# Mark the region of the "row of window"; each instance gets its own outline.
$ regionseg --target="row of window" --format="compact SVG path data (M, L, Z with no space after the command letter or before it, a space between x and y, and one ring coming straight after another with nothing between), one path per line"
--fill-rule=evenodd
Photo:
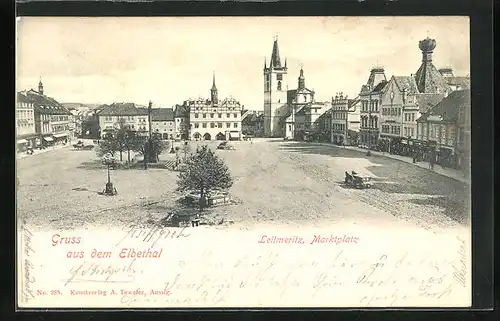
M382 133L392 134L396 135L400 135L401 131L401 129L399 125L382 125Z
M69 119L68 115L53 115L52 114L51 121L55 122L62 121L68 121Z
M415 121L415 113L405 113L405 121Z
M212 122L211 124L210 122L210 128L223 128L223 123L217 123L217 124ZM209 123L201 123L201 128L207 128L208 124ZM200 128L200 123L194 123L194 128ZM233 124L233 128L238 128L238 123L236 122L234 123ZM231 123L226 123L226 128L231 128Z
M404 137L410 137L408 136L414 137L414 128L410 127L404 127Z
M333 119L347 119L347 112L334 112L336 113L332 113Z
M361 111L365 111L367 112L369 111L374 112L378 112L378 100L372 100L368 101L362 101L361 104Z
M366 128L378 128L378 119L376 118L371 118L369 119L365 117L362 117L361 120L361 127Z
M396 107L392 108L382 108L382 115L389 115L400 116L401 114L402 108L400 107Z
M32 110L18 110L17 112L18 118L26 118L33 117L34 111Z
M237 107L239 110L240 105L237 103L226 103L219 107L224 108L224 107L228 110L236 110ZM195 104L197 103L191 105L195 107L193 108L198 111L201 111L207 107L206 105L202 104ZM212 110L215 112L218 110L216 109Z
M199 118L199 113L194 113L194 118ZM205 113L203 113L202 116L202 118L207 118L207 114ZM215 116L215 114L213 113L210 114L210 118L214 118ZM234 113L233 116L235 118L239 117L238 116L238 113ZM227 118L230 118L232 114L228 113L226 115ZM218 113L218 118L222 118L222 113Z
M28 120L26 119L18 119L17 122L17 126L20 127L32 127L34 126L34 122L33 119Z
M69 125L65 124L61 124L63 125L52 125L52 131L54 132L58 132L65 131L69 130Z
M332 128L335 132L335 130L341 131L345 131L346 129L346 124L332 124Z
M20 108L33 108L33 104L32 103L18 102L17 105Z

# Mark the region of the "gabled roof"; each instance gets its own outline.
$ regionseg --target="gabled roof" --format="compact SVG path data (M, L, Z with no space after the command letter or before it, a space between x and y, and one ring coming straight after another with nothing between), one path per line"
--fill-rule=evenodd
M376 87L375 85L375 88L371 91L374 93L376 93L382 91L388 82L386 80L382 80L379 84L378 83Z
M419 92L415 80L415 78L410 76L393 76L393 78L400 92L403 92L405 89L407 94L415 94Z
M151 120L154 121L174 121L174 110L171 108L152 108L151 111Z
M445 81L446 81L448 85L459 86L460 86L464 89L466 88L470 88L470 78L468 77L464 77L454 76L452 77L445 77Z
M32 89L22 94L26 96L27 100L33 103L35 111L42 114L61 115L71 115L70 111L61 104L54 99L50 97L43 95Z
M174 112L174 117L178 118L183 117L187 117L188 112L188 108L185 103L184 105L175 105Z
M148 113L147 108L139 108L133 103L114 103L110 105L103 105L103 107L98 114L101 116L126 116L147 115Z
M421 113L425 113L426 112L441 101L443 100L444 96L444 94L428 94L422 93L424 94L419 94L415 95L416 100L416 104L419 108L419 112Z
M461 90L455 91L451 93L430 109L417 120L420 122L425 121L431 116L439 116L440 121L447 122L455 122L458 120L458 116L459 110L461 106L470 105L470 90L466 89L467 90Z

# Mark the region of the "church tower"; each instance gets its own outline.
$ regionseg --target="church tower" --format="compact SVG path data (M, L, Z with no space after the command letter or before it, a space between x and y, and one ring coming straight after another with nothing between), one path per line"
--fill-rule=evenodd
M215 82L215 73L214 71L213 78L213 84L211 90L211 100L214 106L218 104L218 91Z
M281 63L281 58L279 52L278 41L277 36L274 41L270 63L267 66L267 60L265 59L263 72L264 78L264 133L266 137L275 137L281 135L279 124L280 117L279 112L281 108L286 105L287 99L287 62Z

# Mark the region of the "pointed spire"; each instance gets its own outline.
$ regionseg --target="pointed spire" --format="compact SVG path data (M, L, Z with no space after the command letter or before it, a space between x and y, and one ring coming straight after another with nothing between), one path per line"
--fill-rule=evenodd
M213 83L211 91L212 90L217 90L215 82L215 71L213 71Z
M287 69L287 58L285 58L285 61L284 68Z
M264 69L267 69L267 59L268 58L264 57L265 61L264 59Z
M270 66L270 68L281 68L281 64L278 45L278 39L276 35L274 42L271 59Z

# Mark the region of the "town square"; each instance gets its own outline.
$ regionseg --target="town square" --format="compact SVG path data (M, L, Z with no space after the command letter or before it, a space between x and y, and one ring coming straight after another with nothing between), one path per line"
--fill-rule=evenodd
M24 307L92 308L325 307L471 306L471 90L468 17L373 17L23 17L18 20L16 98L16 190L19 300Z
M366 69L349 78L356 86L354 91L339 86L323 94L313 82L322 71L292 55L289 38L276 34L263 42L261 63L254 66L239 59L246 69L257 69L261 83L248 85L256 91L249 91L228 80L228 71L214 70L183 78L198 85L181 91L204 93L165 103L158 93L149 94L147 99L116 95L106 100L83 101L60 99L50 75L27 75L17 87L17 192L18 218L42 228L69 228L135 223L148 224L165 224L175 216L180 222L168 222L176 226L251 226L261 224L322 226L342 221L369 222L374 225L408 223L429 229L468 225L470 217L470 82L467 66L460 65L458 73L451 64L458 59L450 56L447 37L433 38L431 29L423 37L415 38L402 48L414 58L403 65L412 65L408 74L390 74L392 60L379 58L376 46ZM238 88L249 97L247 101L239 100ZM150 64L147 59L134 61L137 66ZM161 69L168 72L170 61L165 61ZM34 72L33 62L26 65ZM21 42L20 49L31 44ZM84 63L74 68L86 68ZM133 87L125 91L137 92Z

